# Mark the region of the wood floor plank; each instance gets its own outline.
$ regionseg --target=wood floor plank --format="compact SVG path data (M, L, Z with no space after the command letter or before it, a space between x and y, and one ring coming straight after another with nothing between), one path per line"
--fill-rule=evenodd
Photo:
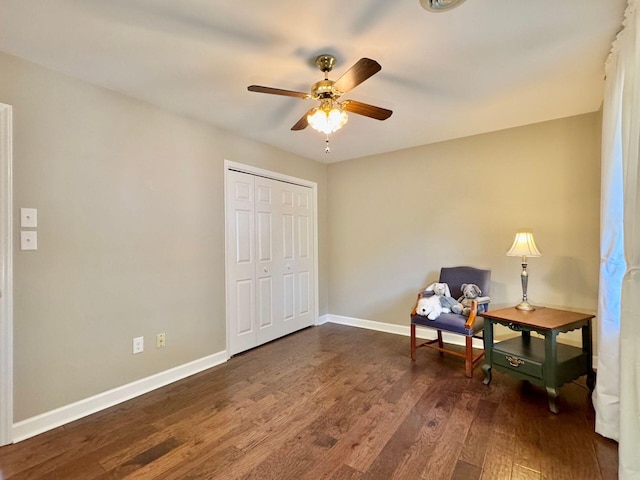
M487 440L490 436L491 431L493 427L493 417L499 406L495 403L484 400L480 400L470 427L466 436L459 460L465 463L479 467L483 466L486 451L488 446Z
M511 475L511 480L543 480L543 477L540 472L526 467L518 464L514 464Z
M123 463L111 471L112 475L116 478L123 478L140 469L154 462L157 464L157 460L173 451L182 445L182 443L174 438L172 437L141 452Z
M141 417L134 417L128 414L119 416L117 421L112 421L112 412L108 415L103 415L101 421L94 418L83 419L72 423L64 427L59 434L64 435L65 442L60 442L58 438L52 437L32 455L15 465L19 472L25 471L30 472L34 479L54 471L66 469L68 464L74 463L95 451L122 441L132 441L132 438L142 438L153 434L157 431ZM42 452L46 455L52 451L60 452L54 456L43 459ZM12 478L11 468L3 469L8 478Z
M516 415L515 428L515 438L514 465L521 466L533 471L540 472L543 458L543 444L545 440L541 435L539 428L539 424L545 421L549 415L553 415L548 410L546 396L540 397L539 392L534 392L533 387L524 381L519 387L519 399L514 415Z
M297 404L280 412L270 421L261 426L254 432L250 432L234 446L245 453L234 465L233 472L227 472L223 478L242 478L247 475L260 464L275 450L282 444L296 435L325 411L309 399L301 404Z
M516 395L517 382L509 376L500 376L499 382L492 382L489 387L485 387L486 390L498 389L503 393L482 398L493 401L498 401L496 410L493 414L490 431L486 439L487 449L485 453L481 480L510 480L512 472L516 446L516 429L514 413L518 407Z
M10 478L23 471L42 463L51 463L66 450L59 438L63 437L64 428L60 427L53 430L25 440L19 444L0 447L0 471L5 478Z
M359 471L364 472L369 470L389 441L395 434L419 401L424 395L431 384L417 377L412 384L410 389L405 391L403 396L394 403L381 402L380 409L383 416L381 420L369 423L370 430L365 429L358 432L358 436L353 437L353 446L348 459L343 463Z
M356 471L366 471L377 457L380 451L418 400L422 396L429 385L422 376L413 375L413 382L409 390L405 390L403 396L392 405L385 400L386 395L382 396L371 408L357 417L357 422L340 434L337 441L330 451L325 454L324 461L317 463L314 468L308 470L302 479L313 480L320 478L332 478L344 464Z
M462 461L457 461L455 468L450 480L478 480L481 475L481 468L475 465L470 464Z
M28 440L0 448L0 477L4 480L29 479L84 480L130 479L319 480L449 480L614 479L617 475L617 444L594 433L595 416L583 378L561 387L559 416L548 411L545 391L495 371L490 386L482 385L483 372L476 368L473 378L465 377L462 359L423 348L414 363L409 358L409 338L334 324L313 327L236 356L224 364Z
M185 478L214 478L218 476L222 476L231 469L236 461L245 454L233 445L236 441L255 428L255 424L250 421L242 421L223 435L209 434L216 431L215 426L204 426L189 440L188 447L183 454L170 459L170 465L165 461L166 469L152 478L166 480L181 480Z
M246 474L242 480L282 480L284 471L287 479L299 479L313 464L318 455L312 451L318 448L312 444L308 444L289 441L286 444L286 452L282 447L274 454L269 455L266 459Z
M450 477L461 445L460 439L450 442L447 433L448 424L452 418L451 413L462 394L463 384L457 375L453 382L442 380L438 383L433 382L411 411L380 452L363 478L428 478L433 479Z
M52 478L76 478L77 472L82 472L82 478L88 480L102 478L106 473L94 456L90 455L86 455L78 458L76 457L73 462L59 462L55 464L41 463L33 467L20 472L7 478L14 480L26 480Z
M224 448L206 450L197 455L191 455L184 457L183 461L175 464L170 468L150 478L165 480L192 480L222 478L232 469L235 462L243 456L243 452L232 446Z
M330 478L333 480L360 480L362 477L362 473L355 470L348 466L344 465L340 465L334 472Z
M515 441L515 435L505 435L494 432L487 439L487 448L484 461L482 468L481 480L510 480L512 475L514 464L513 464Z
M344 455L335 455L341 451L338 441L344 442L346 437L352 434L358 427L353 425L370 416L375 407L369 408L376 395L381 395L373 390L358 390L359 383L352 383L348 402L337 402L317 416L315 420L293 437L284 442L281 447L270 455L257 469L261 471L265 469L269 471L275 470L274 466L289 463L291 453L299 450L301 444L307 445L304 455L304 461L289 465L286 471L291 478L300 479L311 474L311 478L321 478L325 475L329 475ZM321 471L314 469L314 465L323 467ZM251 475L247 478L255 478Z
M577 418L569 411L562 415L555 415L539 425L541 435L545 440L543 447L545 454L541 462L541 472L544 477L560 480L574 479L589 480L602 480L597 459L594 455L584 455L584 452L592 449L592 441L581 433L587 428L577 424L585 420ZM563 432L559 436L557 432Z
M143 452L174 437L174 431L167 429L130 439L126 439L115 444L109 444L94 453L99 457L100 465L107 471L111 471L122 465Z

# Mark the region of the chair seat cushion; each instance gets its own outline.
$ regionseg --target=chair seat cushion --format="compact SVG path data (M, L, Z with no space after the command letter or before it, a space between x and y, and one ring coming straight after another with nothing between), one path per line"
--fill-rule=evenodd
M483 329L484 324L484 320L481 316L477 316L475 321L473 327L469 329L465 328L465 324L468 318L462 315L451 313L443 313L434 320L429 320L426 316L414 315L411 318L411 322L416 325L455 333L467 336L472 336Z

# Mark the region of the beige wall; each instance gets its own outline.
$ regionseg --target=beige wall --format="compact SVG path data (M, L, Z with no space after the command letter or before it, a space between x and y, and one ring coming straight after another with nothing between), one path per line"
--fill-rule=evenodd
M0 101L14 106L14 245L19 245L19 207L38 208L38 252L22 252L16 249L14 261L14 421L18 421L225 349L223 161L227 159L318 182L320 315L327 313L326 166L231 134L196 121L172 115L151 106L47 70L0 53ZM131 355L132 337L145 335L146 347L143 355ZM167 348L155 349L155 333L167 332Z
M468 265L492 269L492 308L516 304L521 297L519 258L505 256L518 229L531 228L543 257L529 260L529 298L532 303L594 312L597 304L599 258L600 116L594 113L329 165L329 310L332 314L407 326L409 314L418 291L437 279L441 266Z

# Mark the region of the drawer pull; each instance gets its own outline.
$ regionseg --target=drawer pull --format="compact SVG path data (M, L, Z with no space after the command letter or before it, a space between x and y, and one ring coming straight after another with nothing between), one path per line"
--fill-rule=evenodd
M526 363L524 361L516 357L509 356L505 356L506 360L508 361L511 366L516 367L521 366L519 365L523 365Z

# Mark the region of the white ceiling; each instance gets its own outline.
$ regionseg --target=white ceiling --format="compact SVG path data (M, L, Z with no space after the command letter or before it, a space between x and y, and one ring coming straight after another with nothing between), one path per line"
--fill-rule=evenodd
M430 13L421 8L419 0L326 0L319 2L284 0L0 0L0 50L64 73L312 159L333 162L599 110L602 98L604 61L621 23L626 0L468 0L450 12ZM392 117L383 122L352 114L345 128L331 136L331 154L324 154L324 136L310 128L296 133L289 128L312 106L314 101L248 92L246 86L254 84L307 92L323 76L314 64L315 57L323 52L335 55L338 63L329 77L335 80L362 56L375 59L383 66L381 71L343 97L394 110Z

